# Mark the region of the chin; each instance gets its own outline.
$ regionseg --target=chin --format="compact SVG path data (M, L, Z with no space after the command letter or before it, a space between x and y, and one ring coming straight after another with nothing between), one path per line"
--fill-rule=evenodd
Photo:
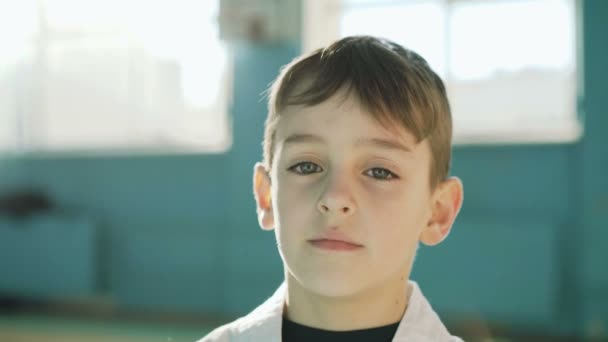
M337 298L338 297L348 297L353 296L365 290L365 284L359 279L355 279L350 275L341 276L334 273L330 275L325 275L321 273L317 273L313 275L301 277L299 281L300 285L309 291L321 296Z

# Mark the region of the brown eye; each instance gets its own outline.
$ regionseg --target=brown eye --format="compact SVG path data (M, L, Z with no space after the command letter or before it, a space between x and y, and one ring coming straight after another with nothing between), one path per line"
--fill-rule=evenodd
M314 163L310 162L302 162L290 167L288 170L294 172L298 174L305 175L310 174L317 173L322 171L322 168L318 165Z
M366 175L379 180L390 180L398 178L395 174L388 170L383 168L371 168L365 172Z

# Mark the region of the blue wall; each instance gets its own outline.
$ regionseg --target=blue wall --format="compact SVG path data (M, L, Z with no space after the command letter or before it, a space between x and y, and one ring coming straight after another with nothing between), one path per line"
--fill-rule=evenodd
M582 165L580 191L582 191L582 201L576 208L581 211L582 218L580 227L571 237L580 244L580 266L577 270L581 280L580 288L581 300L581 319L584 330L588 332L600 331L608 337L608 163L608 37L608 2L599 0L584 2L584 59L585 71L584 75L585 97L584 105L586 134L580 149L582 157L580 161Z
M19 185L24 182L24 170L22 165L22 161L13 158L0 156L0 189L4 189L8 187L13 187Z
M253 163L261 158L261 138L266 106L260 95L276 75L279 68L298 54L297 43L263 46L240 45L235 47L234 103L232 108L234 140L232 148L227 154L124 157L60 157L26 158L5 164L0 173L0 184L14 184L21 181L42 186L66 209L86 215L99 223L101 247L97 290L111 294L125 308L219 313L234 315L248 311L271 293L281 280L281 266L272 233L260 231L256 222L251 181ZM584 0L584 86L585 138L580 142L564 145L457 147L454 153L453 173L461 177L466 185L465 205L454 231L446 243L434 248L423 248L413 274L433 303L442 312L456 318L479 318L517 328L589 335L601 325L608 335L608 255L604 247L608 241L608 151L608 106L605 101L608 53L608 2Z

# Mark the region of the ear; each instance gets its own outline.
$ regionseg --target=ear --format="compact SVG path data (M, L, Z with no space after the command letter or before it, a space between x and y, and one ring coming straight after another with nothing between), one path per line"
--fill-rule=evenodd
M431 217L422 233L421 232L420 241L427 245L432 246L441 243L448 235L452 227L453 223L461 208L463 200L463 186L461 180L455 177L451 177L437 186L432 196L432 212Z
M258 162L254 167L253 183L254 185L254 196L256 201L258 221L261 228L265 230L270 230L274 229L274 221L271 194L271 184L269 172L263 164Z

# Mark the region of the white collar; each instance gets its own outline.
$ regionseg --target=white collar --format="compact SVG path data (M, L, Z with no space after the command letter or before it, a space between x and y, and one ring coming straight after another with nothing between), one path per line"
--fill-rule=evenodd
M235 321L217 329L200 342L223 341L253 341L280 342L283 312L286 290L286 284L282 283L271 297L249 314ZM397 329L393 342L418 341L463 341L456 337L451 336L422 293L417 283L413 281L408 281L412 289L406 311Z

